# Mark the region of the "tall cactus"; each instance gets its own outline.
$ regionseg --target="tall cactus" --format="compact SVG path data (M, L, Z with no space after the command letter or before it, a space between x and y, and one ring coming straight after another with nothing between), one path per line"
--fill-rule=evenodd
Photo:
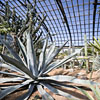
M32 37L34 42L33 42L34 44L38 41L42 34L43 33L41 29L40 31L40 28L46 17L42 17L44 18L39 21L38 20L38 14L37 14L35 6L36 6L36 1L34 4L34 6L33 6L29 4L28 3L27 10L26 18L23 26L22 23L24 20L23 21L19 19L21 18L19 17L17 17L15 9L13 7L13 11L11 12L9 8L9 4L7 0L5 7L5 14L4 19L0 14L0 28L1 26L0 31L0 33L5 34L11 33L11 34L14 38L14 44L15 42L14 46L16 47L16 35L20 37L21 38L25 35L24 33L28 31L32 34ZM1 21L2 18L4 21ZM39 32L39 35L36 34ZM22 41L25 42L25 40Z

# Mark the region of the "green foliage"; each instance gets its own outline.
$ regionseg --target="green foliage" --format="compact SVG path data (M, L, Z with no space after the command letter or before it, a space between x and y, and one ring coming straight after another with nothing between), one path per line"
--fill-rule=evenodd
M68 55L67 49L66 51L62 52L64 53L59 53L58 56L59 58L63 58Z
M0 24L0 34L5 35L11 31L12 31L12 28L8 26L7 22Z
M87 48L88 55L91 55L92 53L92 49L91 48Z
M3 47L0 45L0 54L2 51Z
M91 44L88 44L92 47L94 47L95 51L96 52L100 53L100 39L98 37L98 41L94 36L94 43L88 42Z
M87 50L87 55L89 56L90 55L91 57L93 50L92 52L92 48L88 47ZM83 47L83 52L85 52L84 48Z
M73 53L60 61L57 61L53 62L53 60L58 54L66 43L66 41L60 48L56 49L55 46L55 44L52 44L47 53L46 48L47 48L47 44L48 38L44 43L44 45L41 53L39 57L39 60L37 60L36 54L34 50L34 47L31 34L27 33L27 41L26 48L23 44L19 38L17 38L18 40L19 47L23 56L20 57L10 46L8 43L2 40L1 41L7 48L14 58L11 57L0 53L0 55L6 63L0 63L0 67L5 67L13 71L16 71L17 73L12 73L0 71L1 74L6 74L12 77L10 78L0 78L0 83L19 82L21 82L17 85L9 86L9 85L6 87L0 87L1 88L0 95L0 99L4 98L4 97L22 87L27 85L28 87L28 91L17 99L18 100L27 100L31 95L34 91L35 86L39 92L44 100L54 100L54 99L50 94L45 91L45 88L49 89L52 92L58 95L61 95L67 98L69 98L73 100L79 100L79 99L71 95L70 94L56 88L55 86L67 88L74 88L74 86L70 86L63 83L61 82L68 82L86 85L90 84L92 85L96 84L100 85L100 84L92 81L86 80L78 79L75 77L64 75L59 75L49 76L48 73L49 72L56 68L60 67L61 66L65 63L70 61L70 60L73 56L75 57L81 50L78 51ZM20 74L17 74L18 72Z
M89 44L91 47L95 47L94 48L95 51L94 51L97 55L94 60L93 62L94 68L92 69L96 70L100 69L100 39L98 37L98 41L94 36L94 43L89 42L91 43Z
M40 100L42 99L38 96L40 95L36 95L34 98L34 100Z
M9 6L8 1L6 1L5 8L4 13L5 11L5 15L1 15L0 13L0 34L5 35L8 33L9 33L14 30L14 27L12 27L12 23L11 19L14 17L16 16L13 16L12 18L12 13Z

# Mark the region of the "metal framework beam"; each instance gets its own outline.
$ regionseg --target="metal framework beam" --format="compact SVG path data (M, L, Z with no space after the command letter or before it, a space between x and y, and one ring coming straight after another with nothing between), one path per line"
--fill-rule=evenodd
M60 9L63 16L68 29L70 38L71 45L72 47L72 40L71 33L68 22L64 9L62 4L61 0L56 0L57 3Z
M50 38L48 42L51 44L52 38L54 42L55 40L56 42L56 46L58 46L62 45L65 41L69 40L71 44L71 46L73 42L74 46L79 46L84 45L84 34L88 35L87 36L88 41L92 42L93 40L93 36L97 37L97 39L100 35L100 13L99 8L98 8L100 4L99 0L76 0L76 2L73 0L36 0L37 6L36 5L37 14L39 15L38 20L38 21L41 20L42 16L42 14L45 14L47 16L45 21L42 25L40 31L36 34L39 35L41 30L43 31L42 37L43 36L47 35L48 33ZM29 4L30 3L33 7L34 5L33 0L0 0L0 14L3 16L5 16L5 2L8 1L12 12L13 7L14 7L16 11L16 15L17 17L20 16L23 18L21 19L25 19L25 16L27 12L27 4ZM69 43L65 45L68 46L69 44Z
M98 0L94 0L94 5L93 18L93 38L95 34L95 22L96 14L97 4ZM94 37L93 40L94 42Z
M53 42L52 36L51 35L45 23L43 22L42 24L43 28L47 31L49 36L50 36L51 41ZM21 4L23 6L26 8L27 6L28 5L24 4L19 0L18 0ZM30 6L33 6L29 0L26 1L30 4L32 5ZM42 19L40 15L39 17L41 19ZM39 20L39 19L38 18L38 20Z

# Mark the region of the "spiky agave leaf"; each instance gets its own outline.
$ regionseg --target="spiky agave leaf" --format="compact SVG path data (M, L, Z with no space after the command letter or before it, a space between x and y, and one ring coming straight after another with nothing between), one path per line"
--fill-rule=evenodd
M100 90L98 86L96 84L96 87L95 87L91 85L89 85L90 89L91 89L95 96L95 98L92 97L92 95L90 95L87 91L77 87L75 87L83 93L83 94L89 98L89 100L95 100L96 97L96 100L100 100Z
M30 83L32 81L28 80L18 85L8 87L7 89L0 91L0 99L4 98L5 96L9 94L22 87Z
M29 76L34 79L34 77L31 72L32 71L28 71L30 70L21 62L17 61L17 60L2 54L0 54L3 59L8 63L13 65L22 71Z
M11 47L6 41L2 40L0 40L7 48L10 53L19 61L22 62L21 58L19 56Z
M73 96L65 92L64 92L61 90L55 88L51 85L43 83L42 82L43 86L44 86L48 88L49 90L57 95L61 95L68 98L69 100L78 100L80 99L76 98ZM70 99L70 98L71 98L72 99Z
M91 89L95 95L97 99L98 100L100 100L100 90L98 86L96 84L96 88L91 85L90 86Z
M27 63L26 51L25 49L27 49L25 47L19 38L16 38L18 42L19 47L22 53L25 63L26 65Z
M94 100L94 98L86 91L80 88L76 87L76 88L82 92L89 100Z
M79 99L75 99L77 98L73 96L60 90L55 88L54 85L63 87L68 88L74 88L73 86L69 86L64 84L61 84L61 82L69 82L83 84L85 85L90 84L96 84L98 83L93 82L88 80L84 80L78 79L75 77L62 75L50 76L47 77L47 73L52 70L61 66L65 63L69 61L72 57L77 55L81 50L78 51L68 56L64 59L58 62L52 62L53 58L57 55L66 43L66 41L60 48L56 49L55 46L55 44L51 45L51 46L48 53L46 53L47 41L47 39L45 42L41 53L40 56L38 63L37 62L36 55L34 49L34 47L32 41L31 34L27 33L27 45L25 50L25 46L22 43L20 39L18 39L18 43L23 56L24 60L17 54L16 53L13 49L9 47L9 44L2 41L9 50L10 52L15 58L12 58L6 55L2 54L0 54L0 55L6 63L7 64L4 64L0 63L1 68L2 67L5 67L14 71L18 73L14 73L10 72L11 73L5 72L0 71L0 73L5 74L12 76L12 78L5 78L5 81L4 78L0 78L1 82L0 83L14 82L18 82L20 81L21 83L17 85L13 86L9 86L4 88L1 87L3 90L0 91L0 99L4 98L4 97L22 87L26 85L28 85L28 91L16 100L26 100L30 97L34 90L34 87L37 87L37 89L42 96L43 99L48 100L54 100L52 96L50 96L50 94L45 91L44 87L46 87L52 92L58 95L61 95L71 99L77 100Z
M19 100L27 100L30 96L32 93L35 86L35 84L31 84L28 89L28 92L27 92L18 98L16 99Z
M38 74L38 70L36 60L36 55L34 49L32 38L30 34L28 32L27 37L27 62L30 70L33 74L35 76L39 75Z

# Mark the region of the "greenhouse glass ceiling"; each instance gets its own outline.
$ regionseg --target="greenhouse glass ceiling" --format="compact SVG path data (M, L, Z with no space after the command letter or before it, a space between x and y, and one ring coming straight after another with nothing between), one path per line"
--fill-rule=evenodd
M67 46L71 45L78 46L83 46L84 44L84 34L86 34L87 38L87 40L93 42L93 37L94 35L97 39L100 35L100 0L36 0L36 5L37 3L36 10L40 17L41 19L43 14L46 15L46 19L41 28L43 30L43 34L42 37L49 33L50 38L49 39L49 43L53 42L51 41L56 41L56 45L59 46L65 42L65 41L69 40L69 42L65 45ZM0 13L4 14L2 13L3 5L4 5L6 1L8 1L9 4L11 9L15 8L17 15L21 17L23 19L25 19L27 11L26 8L27 6L25 5L30 4L34 5L33 1L35 0L1 0L0 1Z

